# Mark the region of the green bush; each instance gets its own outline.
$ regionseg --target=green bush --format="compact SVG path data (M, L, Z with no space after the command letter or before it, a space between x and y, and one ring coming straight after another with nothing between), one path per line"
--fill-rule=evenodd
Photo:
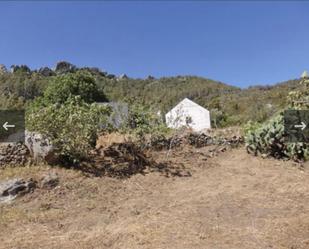
M90 104L95 101L104 101L105 99L96 86L94 78L88 72L75 72L51 78L47 88L44 92L43 96L37 98L28 105L26 116L26 126L28 131L35 131L47 136L51 141L60 158L67 163L75 163L88 157L90 150L94 147L96 140L98 130L102 127L108 128L108 117L111 111L109 107Z
M162 117L149 107L138 103L134 100L129 100L129 109L127 121L122 129L122 131L133 134L141 141L145 141L145 136L149 135L154 136L159 136L160 134L164 134L169 130L166 126L164 121Z
M26 117L26 126L28 130L38 132L47 136L51 141L63 162L71 163L75 163L88 157L89 152L95 145L97 134L100 124L107 123L107 118L110 113L110 109L107 107L99 106L95 104L89 104L85 102L78 96L74 97L70 97L62 104L52 104L45 107L41 105L40 101L36 101L29 106Z
M44 93L44 98L47 103L65 103L69 97L78 96L85 102L90 103L97 101L105 101L107 100L103 93L98 90L95 80L91 75L92 74L85 72L79 71L75 73L70 73L52 78L52 79Z

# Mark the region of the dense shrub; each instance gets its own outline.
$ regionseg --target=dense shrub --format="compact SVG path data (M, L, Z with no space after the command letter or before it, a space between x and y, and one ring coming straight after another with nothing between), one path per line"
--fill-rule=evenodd
M136 99L132 99L128 101L129 103L129 110L127 120L123 127L120 129L124 132L130 133L134 135L141 141L145 141L145 136L149 135L154 136L158 136L165 133L169 130L166 126L164 121L161 115L149 107L145 105L139 104Z
M35 131L47 136L51 141L56 150L63 162L70 163L75 163L85 158L89 155L89 151L94 147L96 140L98 130L102 127L108 128L108 117L111 111L109 107L97 105L91 102L105 100L104 95L99 92L94 79L89 73L80 71L81 72L71 73L51 78L47 88L44 92L43 96L37 98L28 105L26 119L26 126L29 131Z
M106 101L106 98L102 92L98 90L95 80L89 73L80 71L75 73L70 73L63 75L58 76L53 78L49 84L44 94L44 99L49 103L63 103L67 101L67 99L73 96L79 96L84 102L91 103L97 101Z
M108 107L99 106L95 104L89 104L85 102L79 97L69 97L63 104L52 104L44 107L37 102L32 103L27 110L26 121L27 130L38 132L45 135L50 139L61 159L65 162L72 162L74 163L88 156L89 152L95 145L97 134L100 124L107 122L107 118L110 113L110 111Z

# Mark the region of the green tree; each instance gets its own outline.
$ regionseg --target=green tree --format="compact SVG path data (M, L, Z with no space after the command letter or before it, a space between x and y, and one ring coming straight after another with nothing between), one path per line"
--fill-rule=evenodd
M27 129L31 131L35 131L47 136L55 147L58 154L64 163L75 163L83 159L88 157L90 150L94 147L97 137L97 133L100 128L101 124L108 124L107 118L110 114L110 110L108 107L100 106L93 104L89 104L83 101L78 95L74 97L70 97L62 104L53 104L43 107L37 102L32 103L27 109L26 124Z
M104 94L98 90L95 80L90 74L86 72L79 71L75 73L70 73L63 75L57 76L52 79L49 85L44 93L44 98L47 103L64 103L70 98L76 96L80 96L81 99L87 103L91 103L97 101L105 101L107 100Z
M63 162L70 163L75 163L85 158L89 155L89 151L94 147L96 140L98 130L102 127L108 128L108 118L111 108L97 105L93 102L106 100L104 94L99 91L93 77L87 72L80 72L70 73L56 77L52 77L47 88L42 96L37 98L28 105L26 116L26 126L29 131L35 131L47 136L51 141L56 150Z

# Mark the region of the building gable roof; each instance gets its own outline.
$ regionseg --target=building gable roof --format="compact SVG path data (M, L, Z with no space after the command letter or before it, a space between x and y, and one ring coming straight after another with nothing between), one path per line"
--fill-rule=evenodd
M184 107L188 108L198 108L204 111L209 112L207 109L198 104L187 98L184 98L183 100L178 103L175 107L170 110L170 111L175 110L176 110L180 107L186 106Z

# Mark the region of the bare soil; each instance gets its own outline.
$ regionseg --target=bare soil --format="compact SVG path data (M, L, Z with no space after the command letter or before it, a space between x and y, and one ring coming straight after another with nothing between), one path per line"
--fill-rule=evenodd
M258 248L289 249L309 249L309 165L301 165L295 163L255 157L247 154L244 148L230 150L220 153L212 158L208 158L209 147L199 149L187 148L173 151L169 154L165 151L153 152L153 157L160 162L169 162L168 167L150 169L127 178L122 179L107 177L87 177L79 171L59 168L39 167L1 169L0 180L15 176L38 179L47 171L56 171L60 177L60 185L52 190L37 189L32 193L18 199L11 204L0 206L0 249L59 249L63 248L90 249L98 248L127 249L220 249L254 249Z

